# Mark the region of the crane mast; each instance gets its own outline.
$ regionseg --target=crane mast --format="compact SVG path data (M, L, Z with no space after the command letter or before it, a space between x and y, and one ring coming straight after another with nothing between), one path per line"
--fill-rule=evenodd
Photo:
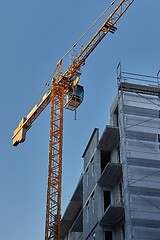
M50 122L50 129L49 152L48 175L47 203L46 208L46 223L45 236L45 240L56 239L60 236L60 219L61 213L60 215L61 207L61 188L62 166L62 147L63 125L63 103L64 87L59 85L60 84L53 84L52 89L51 103Z
M117 6L87 44L81 51L78 56L74 59L64 74L62 74L62 60L58 61L57 68L56 77L52 79L52 86L50 91L44 95L40 103L33 108L25 118L23 118L14 132L12 139L13 139L13 145L16 146L21 142L25 141L26 133L30 128L32 124L35 120L47 106L51 102L50 119L50 130L49 149L48 172L48 181L47 194L46 213L45 240L60 240L60 229L61 207L61 193L62 171L62 155L63 133L63 109L67 108L71 110L75 110L80 104L79 98L75 98L75 93L72 97L68 103L64 105L64 99L69 96L71 96L71 91L73 94L73 88L78 86L78 82L80 77L79 73L87 58L109 32L114 33L117 29L116 24L121 17L129 7L135 0L121 0ZM114 1L110 4L112 5L116 2Z

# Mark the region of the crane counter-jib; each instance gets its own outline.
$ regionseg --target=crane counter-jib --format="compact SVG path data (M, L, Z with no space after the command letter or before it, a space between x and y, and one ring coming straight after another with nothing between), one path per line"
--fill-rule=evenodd
M26 117L22 118L18 126L14 132L12 139L13 146L17 146L20 143L24 142L26 138L26 133L30 128L32 124L41 113L46 107L50 102L51 100L51 91L47 93L43 96L43 97L40 103L34 106L31 111L30 111Z

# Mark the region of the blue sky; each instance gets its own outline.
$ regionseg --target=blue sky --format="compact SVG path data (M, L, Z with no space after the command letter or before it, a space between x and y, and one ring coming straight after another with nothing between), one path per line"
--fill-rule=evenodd
M27 140L16 148L12 146L12 134L22 117L26 116L55 67L57 62L79 38L108 5L110 1L84 0L78 1L70 0L66 1L58 0L13 0L0 0L0 70L1 92L0 96L1 108L0 143L0 239L7 240L40 240L44 239L47 174L48 148L49 142L49 107L41 114L27 134ZM83 171L83 162L82 155L89 139L95 127L99 127L101 135L106 124L109 124L109 108L117 92L116 68L120 60L124 71L157 76L156 75L160 67L160 43L159 18L160 0L136 0L117 25L118 29L114 35L109 34L100 44L88 58L84 67L80 83L85 89L85 96L84 101L77 111L77 118L75 122L73 113L65 110L64 121L63 166L62 212L63 212ZM83 45L99 27L105 19L104 17L80 44ZM64 60L64 69L70 64L70 55Z

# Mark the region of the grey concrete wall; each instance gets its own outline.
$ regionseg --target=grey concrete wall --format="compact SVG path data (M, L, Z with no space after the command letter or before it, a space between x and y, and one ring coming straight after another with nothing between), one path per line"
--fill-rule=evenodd
M99 140L99 129L94 129L94 130L90 139L85 150L84 155L83 153L84 163L84 172L86 168L89 163L89 162L93 156Z
M80 240L82 235L82 233L70 232L69 232L67 236L66 236L64 240Z

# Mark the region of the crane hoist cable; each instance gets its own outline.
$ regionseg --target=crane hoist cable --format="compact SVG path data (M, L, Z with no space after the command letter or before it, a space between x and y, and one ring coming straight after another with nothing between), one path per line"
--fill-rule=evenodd
M73 49L73 48L77 46L77 45L85 36L96 24L103 16L111 7L116 1L117 0L113 0L109 5L99 16L93 23L82 35L72 47L64 54L62 58L59 59L63 60ZM46 90L50 85L52 81L52 79L56 72L57 67L56 67L49 77L47 81L42 89L34 102L34 103L31 109L32 109L34 105L35 106L47 90Z
M50 91L52 79L54 75L55 76L56 71L57 67L56 67L53 72L52 72L48 78L48 79L44 85L42 89L36 98L30 110L38 103L46 92Z
M74 45L73 43L73 46L65 53L61 59L63 60L73 49L75 46L76 48L76 46L85 36L95 25L103 16L110 8L116 1L117 0L115 0L110 3L110 4L100 15L93 23L82 35L77 41Z

